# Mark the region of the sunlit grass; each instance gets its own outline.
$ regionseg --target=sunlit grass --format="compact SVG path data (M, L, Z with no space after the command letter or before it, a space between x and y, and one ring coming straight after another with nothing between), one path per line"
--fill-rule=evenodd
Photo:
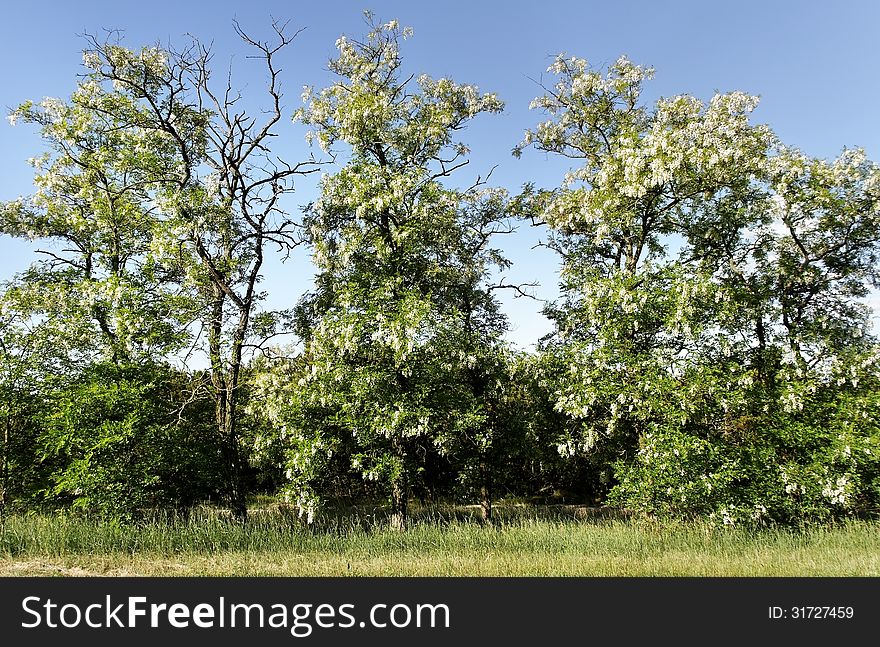
M412 526L405 532L390 531L381 512L364 510L329 515L310 527L285 510L256 511L245 525L206 509L185 519L165 518L131 524L109 523L80 517L12 515L3 519L0 537L0 575L119 575L418 576L879 576L880 568L880 524L861 521L804 530L714 528L703 523L663 524L647 520L576 514L571 510L520 507L498 508L498 521L490 527L476 523L470 510L437 507L418 511Z

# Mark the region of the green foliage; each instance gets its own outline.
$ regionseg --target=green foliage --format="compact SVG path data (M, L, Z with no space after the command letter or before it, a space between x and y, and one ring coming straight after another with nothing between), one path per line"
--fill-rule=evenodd
M620 480L610 500L666 517L707 516L722 525L799 524L875 514L880 506L880 479L877 386L874 376L872 385L853 387L851 382L804 386L809 395L795 411L771 406L772 400L756 414L717 407L717 402L704 401L695 406L706 419L682 425L658 424L641 437L636 459L620 461L616 467ZM730 384L724 384L726 402L755 403L756 396ZM713 376L700 375L700 383L705 385Z
M45 467L35 459L34 452L39 436L38 420L41 409L40 399L30 390L21 389L8 383L0 383L0 448L0 514L6 506L17 507L24 507L40 498L38 493L48 488L48 477Z
M204 402L187 406L181 400L189 386L187 377L160 365L125 365L100 364L91 366L81 375L58 379L46 387L45 401L39 418L40 430L34 450L35 458L48 472L49 487L41 494L49 506L68 505L73 509L120 517L136 515L150 509L173 508L184 509L215 494L220 485L216 472L218 456Z

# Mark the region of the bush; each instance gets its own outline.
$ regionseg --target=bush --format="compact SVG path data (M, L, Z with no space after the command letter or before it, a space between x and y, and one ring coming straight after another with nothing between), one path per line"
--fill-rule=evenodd
M691 517L705 514L722 525L797 524L876 514L880 502L880 415L876 385L866 384L858 387L811 383L800 389L804 399L794 402L787 395L793 391L789 388L776 399L776 407L761 407L761 415L732 416L716 411L713 425L657 425L642 436L636 456L616 462L615 469L619 482L610 495L613 502L663 517ZM789 406L780 406L780 400L789 401Z
M188 390L187 377L166 366L94 364L77 376L60 380L47 392L38 441L39 459L53 466L49 488L43 493L47 503L118 517L133 516L146 509L165 508L188 508L200 499L209 498L220 486L216 466L220 463L209 410L198 400L185 406L182 400Z

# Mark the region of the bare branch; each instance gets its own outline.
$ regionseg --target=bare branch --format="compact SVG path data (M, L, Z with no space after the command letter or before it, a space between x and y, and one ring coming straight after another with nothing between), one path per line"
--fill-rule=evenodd
M500 283L488 286L488 290L491 291L505 289L513 290L515 293L514 298L516 299L524 297L535 301L546 302L546 300L541 299L534 294L526 290L526 288L537 288L541 285L537 282L532 282L517 284L513 284L505 283L504 277L502 277L499 282Z

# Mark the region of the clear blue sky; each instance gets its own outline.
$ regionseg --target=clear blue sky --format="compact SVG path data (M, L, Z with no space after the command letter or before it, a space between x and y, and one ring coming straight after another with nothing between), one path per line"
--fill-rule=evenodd
M871 159L880 159L880 130L877 117L880 100L880 50L876 45L880 16L880 3L872 0L827 2L751 0L725 3L636 1L444 2L298 2L294 1L194 2L158 0L138 2L8 2L0 29L0 58L3 62L0 107L6 109L28 99L70 95L80 71L82 34L117 28L126 31L126 45L136 47L157 42L183 43L187 32L213 44L218 75L232 62L235 81L247 91L261 87L230 25L234 17L252 34L266 35L271 17L291 19L291 27L307 27L283 59L288 114L298 107L302 85L324 86L331 79L325 68L339 34L363 34L362 9L370 8L383 21L395 18L415 29L415 37L404 45L405 64L413 71L454 78L497 93L508 105L503 115L479 119L463 136L474 152L468 173L476 175L498 164L493 181L514 191L528 180L544 186L557 186L564 166L533 151L515 161L509 151L541 116L528 110L528 102L540 92L535 82L558 51L580 56L602 66L622 54L658 70L647 90L650 97L690 93L707 100L715 91L742 90L762 96L755 120L770 124L783 140L814 156L833 157L845 146L863 146ZM0 124L0 201L31 192L31 170L24 161L41 150L33 128ZM540 280L539 297L555 297L557 261L549 252L530 250L540 232L524 230L502 243L516 266L507 276L513 281ZM310 266L303 256L296 262L269 267L266 284L274 307L290 306L309 286ZM541 305L521 300L505 303L513 325L511 340L526 348L550 327L538 314ZM34 257L29 246L0 235L0 281L27 266ZM289 126L276 144L287 158L307 154L301 131ZM315 195L314 180L301 182L297 202L306 203Z

